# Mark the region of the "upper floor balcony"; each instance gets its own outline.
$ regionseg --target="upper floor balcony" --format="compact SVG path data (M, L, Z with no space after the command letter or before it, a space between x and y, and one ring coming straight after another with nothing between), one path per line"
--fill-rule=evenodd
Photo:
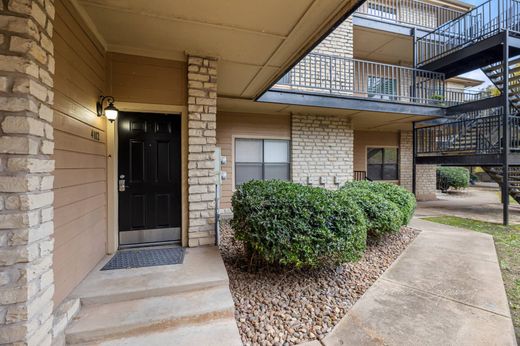
M355 15L378 19L382 21L394 23L412 27L418 27L429 31L436 28L445 23L455 19L466 13L466 11L445 6L441 6L423 1L415 0L368 0L356 10Z
M480 92L446 88L445 74L407 67L314 53L310 53L278 82L271 90L290 92L304 94L335 96L336 97L361 99L391 103L402 103L438 107L446 107L479 100L488 96L487 94Z

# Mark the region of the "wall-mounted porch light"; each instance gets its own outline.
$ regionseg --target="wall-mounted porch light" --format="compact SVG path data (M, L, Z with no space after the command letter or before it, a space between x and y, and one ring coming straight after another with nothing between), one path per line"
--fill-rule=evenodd
M105 115L107 119L111 122L115 121L118 115L118 110L114 105L114 98L111 96L105 96L101 95L96 105L98 118L104 115ZM107 107L103 109L103 104L105 100L109 103Z

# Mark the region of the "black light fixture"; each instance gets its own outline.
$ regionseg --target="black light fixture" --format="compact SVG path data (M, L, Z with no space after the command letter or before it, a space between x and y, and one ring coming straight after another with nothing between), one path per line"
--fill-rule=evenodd
M105 115L107 119L111 122L115 121L118 115L118 110L114 105L114 98L111 96L105 96L101 95L96 105L98 118L104 115ZM107 107L103 109L103 105L106 99L107 103L108 101L108 105Z

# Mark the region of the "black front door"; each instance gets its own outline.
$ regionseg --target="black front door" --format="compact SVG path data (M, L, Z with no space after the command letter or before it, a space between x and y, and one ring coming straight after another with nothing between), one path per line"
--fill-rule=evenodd
M119 201L119 240L121 246L130 245L163 242L173 242L180 241L181 229L181 117L177 115L120 112L118 122L118 144L119 148L118 179Z

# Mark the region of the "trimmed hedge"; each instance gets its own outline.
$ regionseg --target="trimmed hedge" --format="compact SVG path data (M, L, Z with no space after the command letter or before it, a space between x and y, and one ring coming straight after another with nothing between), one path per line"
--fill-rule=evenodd
M403 215L396 204L378 194L371 191L370 189L362 187L350 187L341 189L338 193L340 193L344 195L346 199L354 201L363 211L367 220L368 235L374 237L378 237L385 234L399 232L403 218Z
M355 188L369 190L374 194L378 195L387 200L396 204L401 214L401 220L400 225L407 225L413 216L416 206L416 200L414 195L405 189L395 184L382 182L373 182L365 180L361 181L354 181L346 183L341 189L348 189Z
M449 188L459 189L463 188L467 188L469 184L470 174L468 169L461 167L437 167L437 188L443 192L447 192Z
M257 257L270 264L292 265L296 267L313 267L327 262L338 263L357 260L362 256L366 246L367 224L363 213L357 204L343 194L316 187L311 187L279 180L261 181L249 181L240 186L232 196L233 216L231 225L235 231L235 237L239 240L244 241L251 255Z

